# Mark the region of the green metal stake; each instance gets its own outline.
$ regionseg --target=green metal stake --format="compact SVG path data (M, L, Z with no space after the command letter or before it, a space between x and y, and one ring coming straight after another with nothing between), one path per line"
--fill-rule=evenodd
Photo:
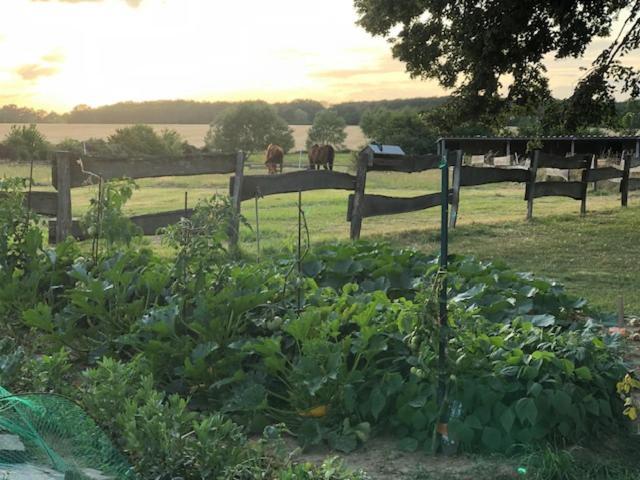
M447 421L448 413L444 407L446 388L446 354L448 321L447 308L447 282L448 252L448 214L449 192L449 174L446 149L441 150L442 160L440 164L441 174L441 234L440 257L440 273L442 277L439 294L439 316L440 324L439 343L438 366L439 371L438 382L437 399L441 414L440 422L446 425Z

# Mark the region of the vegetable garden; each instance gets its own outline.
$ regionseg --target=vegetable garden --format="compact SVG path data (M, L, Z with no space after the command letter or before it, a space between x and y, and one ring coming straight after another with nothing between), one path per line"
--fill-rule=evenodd
M382 243L330 243L307 250L298 263L293 252L257 262L226 246L233 210L226 196L199 202L192 216L164 230L163 242L174 251L171 259L158 255L121 213L132 190L130 182L109 182L104 186L108 202L93 202L84 219L85 229L95 228L98 208L105 222L99 241L90 246L70 239L55 246L44 245L42 221L24 207L21 181L4 179L0 201L0 302L3 336L0 346L0 384L11 392L55 392L79 402L130 459L136 478L313 479L367 479L366 473L349 473L332 460L319 467L290 461L284 439L293 438L303 449L325 444L335 452L351 453L376 436L391 436L399 450L432 454L441 446L440 418L448 416L448 447L466 452L517 455L541 444L559 447L624 435L635 412L631 392L639 386L627 374L621 337L607 333L607 315L565 292L560 284L474 258L451 256L447 275L449 324L439 327L438 298L443 278L435 256ZM531 478L637 478L635 465L607 465L584 476L546 476L535 462L530 467ZM444 404L437 403L439 328L446 328L449 339Z

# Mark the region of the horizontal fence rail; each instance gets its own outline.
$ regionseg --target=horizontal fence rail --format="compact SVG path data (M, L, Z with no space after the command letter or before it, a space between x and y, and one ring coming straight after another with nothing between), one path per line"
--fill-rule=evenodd
M354 190L356 178L349 174L340 172L320 170L307 170L305 171L292 172L276 175L250 175L242 176L240 194L240 201L248 200L252 198L284 193L292 193L300 191L307 191L325 189ZM230 180L229 192L232 197L235 189L236 176L232 176Z
M601 168L591 169L588 174L588 182L591 182L607 180L618 178L622 178L625 173L623 170L618 169L614 167L603 167Z
M70 155L71 163L71 177L70 184L72 188L98 183L99 179L107 180L125 177L133 179L150 178L168 176L183 176L209 174L226 174L235 172L236 160L236 154L195 154L183 156L163 156L115 157L80 156L76 158ZM53 185L57 185L57 169L55 164L52 171Z
M533 198L537 198L551 196L555 196L568 197L577 200L582 200L584 196L585 183L581 182L562 182L550 181L537 183L535 185ZM528 184L525 191L525 200L529 200L531 187Z
M372 194L364 194L361 214L363 218L386 215L408 213L427 209L441 205L441 192L414 197L403 198ZM347 217L347 221L351 222L354 205L354 196L352 193L349 198ZM452 196L452 190L449 193L449 201L451 204Z
M529 170L521 168L504 168L484 167L462 166L460 169L460 186L477 186L486 184L506 182L516 182L520 183L529 181Z
M58 196L56 192L33 191L24 193L23 203L25 207L29 207L34 212L46 216L56 216ZM6 198L8 196L5 192L0 192L0 199Z
M439 155L428 154L428 155L413 156L393 157L375 156L370 160L367 166L367 171L379 171L396 172L413 173L438 168L441 160Z
M594 155L588 154L583 154L568 156L568 157L536 151L537 159L537 168L548 168L571 169L579 169L588 168Z
M190 218L193 213L193 209L179 210L133 216L128 218L132 223L141 229L143 235L147 236L152 235L156 235L159 229L178 223L183 218ZM78 220L73 220L71 230L71 235L78 240L85 240L91 237L84 232ZM56 224L56 220L49 220L49 237L50 241L55 240Z

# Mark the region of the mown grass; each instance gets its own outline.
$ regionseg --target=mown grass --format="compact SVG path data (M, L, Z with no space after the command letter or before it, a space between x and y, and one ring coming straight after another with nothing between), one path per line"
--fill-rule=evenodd
M640 314L640 271L637 267L640 256L640 193L631 193L628 209L620 208L619 193L591 194L588 201L588 216L579 218L579 202L561 198L536 199L533 222L525 221L526 204L523 199L523 187L513 183L462 189L458 226L451 234L450 252L457 254L470 254L484 260L500 260L519 270L527 271L557 279L565 284L571 292L585 297L598 306L611 311L617 308L618 300L622 295L627 313ZM127 206L127 213L140 214L183 208L184 192L188 192L189 206L215 193L227 194L229 178L225 175L205 175L193 177L177 177L138 180L139 189ZM386 240L398 246L410 246L429 251L437 251L439 239L439 209L432 209L403 215L369 218L364 221L362 239ZM316 243L348 239L349 226L346 220L348 191L315 191L303 193L303 205L312 243ZM264 254L292 247L297 239L297 194L282 194L258 200L261 244ZM367 192L398 196L414 196L439 190L439 172L407 174L373 172L368 175ZM73 189L72 199L74 215L82 215L96 191L96 187ZM49 168L37 165L34 176L37 189L51 189ZM244 227L241 233L242 247L250 254L256 252L256 231ZM0 176L28 175L28 165L0 165ZM243 203L243 212L250 224L256 226L254 200ZM339 154L336 160L337 170L347 170L352 158L347 154ZM265 172L259 167L246 171L249 175ZM291 155L286 160L287 164L297 162L297 156Z

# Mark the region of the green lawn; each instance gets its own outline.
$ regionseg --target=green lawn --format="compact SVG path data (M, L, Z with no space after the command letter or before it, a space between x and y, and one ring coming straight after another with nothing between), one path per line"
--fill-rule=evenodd
M503 260L514 268L555 278L565 283L570 291L586 297L593 303L611 311L616 310L619 297L623 295L627 312L640 315L640 271L637 267L640 254L640 193L632 192L627 210L619 208L619 194L592 194L588 201L588 216L579 218L579 202L561 198L544 198L535 201L533 222L525 222L526 206L523 187L515 184L500 184L462 189L458 227L451 233L451 253L471 254L485 260ZM214 193L226 193L228 189L228 175L205 175L193 177L179 177L139 180L139 188L127 208L128 213L137 214L178 209L184 204L184 191L189 192L189 206ZM438 249L439 227L439 208L408 214L364 219L362 239L383 239L399 246L411 246L430 251ZM303 205L313 243L348 239L349 228L346 218L348 192L338 191L303 192ZM261 244L265 253L291 247L297 239L297 194L282 194L259 200ZM399 196L414 196L439 190L439 172L408 174L375 172L368 175L367 192ZM86 208L90 198L96 194L96 186L74 189L72 197L74 215L80 215ZM39 189L49 189L50 173L45 166L37 166L34 177ZM28 175L28 166L0 164L0 176ZM242 246L249 254L256 251L255 232L245 228L241 233ZM243 212L251 224L255 225L255 204L253 200L243 203ZM346 170L350 162L349 154L340 154L336 160L337 169ZM261 168L247 170L247 175L264 173ZM286 160L287 164L297 162L297 156L291 155Z

